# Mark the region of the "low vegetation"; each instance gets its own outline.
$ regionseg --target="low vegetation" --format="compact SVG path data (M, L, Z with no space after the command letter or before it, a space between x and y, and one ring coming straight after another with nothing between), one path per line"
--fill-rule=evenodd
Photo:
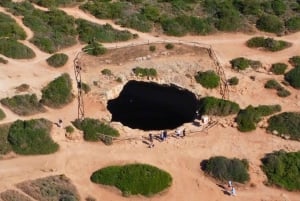
M22 40L26 39L26 34L24 30L17 24L15 20L8 15L4 14L5 13L0 12L0 38L4 37L13 39L18 40Z
M266 155L262 160L263 165L262 166L263 171L264 171L267 176L269 185L274 185L286 189L290 191L296 191L300 190L300 180L297 178L300 178L300 152L286 152L282 150L281 151L277 151Z
M4 201L33 201L28 197L15 190L7 190L1 193L0 194L0 198Z
M67 63L68 59L68 55L67 55L63 53L56 53L58 54L54 54L51 56L46 60L48 64L49 65L56 68L58 67L62 67L63 66Z
M298 16L294 16L290 18L286 21L285 25L287 29L291 32L295 32L300 31L300 17Z
M274 63L276 64L272 64L270 71L276 75L282 75L284 74L286 69L287 69L287 64L283 63Z
M234 76L235 77L233 77L229 79L228 80L229 85L234 86L234 85L238 85L239 81L239 79L238 78Z
M199 105L198 110L200 115L204 115L204 114L208 115L225 116L238 113L240 109L239 105L236 103L226 100L220 99L213 97L206 97L199 100Z
M156 167L150 165L142 164L128 164L130 165L118 166L110 166L99 170L93 173L91 177L92 182L116 187L121 190L124 196L137 195L152 196L162 191L171 186L172 182L172 178L170 174Z
M1 124L0 127L0 156L3 155L7 154L12 151L12 147L7 138L8 138L9 128L10 128L10 124Z
M90 86L87 84L83 82L81 83L81 87L85 94L89 93L91 90Z
M133 34L126 30L117 30L115 29L109 24L102 25L93 23L82 19L77 19L76 22L77 26L77 30L79 34L79 39L83 42L87 43L94 42L105 43L114 42L127 41L133 38L134 36Z
M273 52L282 50L291 46L292 44L288 42L281 40L276 40L272 38L258 37L254 37L250 39L246 43L248 47L253 48L263 48L266 50L271 51Z
M31 2L43 7L54 8L52 7L65 6L71 6L76 4L77 3L83 2L85 0L28 0Z
M269 80L265 83L264 87L268 89L275 89L277 91L277 95L280 97L286 97L290 95L291 95L291 93L279 84L276 80L272 79L270 80Z
M80 197L77 191L75 186L72 184L71 180L64 175L57 175L55 176L51 176L34 180L31 180L27 181L17 184L17 188L21 189L23 192L29 195L36 200L45 201L79 201Z
M174 44L170 43L167 43L165 46L165 48L169 50L174 49L175 45L174 47Z
M82 121L81 121L77 119L73 122L73 125L78 129L82 130L84 134L84 139L87 141L98 141L102 140L101 135L102 134L107 135L105 136L117 137L119 136L119 132L115 129L108 125L102 122L97 119L86 118Z
M242 183L249 181L249 176L248 171L249 165L247 160L245 159L240 160L240 159L235 158L231 159L221 156L214 156L216 157L211 157L210 159L203 161L202 162L202 168L206 174L207 174L221 181L232 181Z
M83 51L90 55L97 56L105 54L107 51L107 49L105 47L98 43L94 42L91 43L82 48L82 52Z
M196 82L202 85L204 88L211 89L218 87L220 83L220 79L219 75L217 75L214 71L210 70L202 72L200 70L195 76Z
M65 129L67 133L73 133L75 131L73 126L69 125L70 126L66 126Z
M300 56L294 56L290 58L289 57L289 62L292 66L297 67L295 66L300 66Z
M248 132L256 129L256 125L261 119L261 117L270 115L281 111L281 106L279 105L261 105L257 107L250 106L240 111L237 116L236 119L236 121L238 125L238 130L242 132Z
M8 62L8 60L7 60L2 57L0 57L0 63L5 64L9 63Z
M10 98L5 98L0 100L1 104L2 104L7 107L12 111L17 114L23 116L31 115L42 112L45 112L46 110L43 106L38 100L36 94L27 94L23 95L16 95Z
M30 59L35 57L36 56L32 49L26 46L14 39L6 38L0 38L0 54L1 54L7 57L15 59Z
M0 108L0 121L3 120L6 116L3 110Z
M284 79L293 87L296 89L300 89L300 78L299 80L300 74L300 66L296 66L296 67L292 69L284 75Z
M242 57L237 57L239 58L232 59L230 62L233 69L240 70L244 70L249 67L254 68L252 69L256 69L262 66L261 62L260 61L252 60Z
M42 97L41 102L46 105L50 107L57 108L63 107L65 105L71 102L73 99L72 89L72 85L70 76L66 73L63 74L52 81L45 87L42 90Z
M133 69L133 71L136 76L145 77L155 77L157 76L157 72L156 69L152 68L147 68L137 67Z
M101 71L102 76L103 75L112 76L113 74L111 70L110 69L106 69L106 68L102 70Z
M52 127L52 123L45 119L34 119L26 121L18 120L13 122L9 129L8 140L12 147L13 151L19 154L24 155L31 155L48 154L53 153L57 151L59 147L52 139L50 136L50 131Z
M28 91L30 87L28 84L23 83L23 84L18 85L20 86L15 87L16 93L19 93Z
M300 140L300 113L292 112L285 112L271 117L270 119L269 117L268 124L269 124L267 130L270 132L276 131L279 135L285 135L289 137L290 139L295 140Z
M278 16L274 15L270 15L266 14L267 15L263 15L257 20L256 25L256 27L260 30L273 33L280 34L284 31L284 23Z

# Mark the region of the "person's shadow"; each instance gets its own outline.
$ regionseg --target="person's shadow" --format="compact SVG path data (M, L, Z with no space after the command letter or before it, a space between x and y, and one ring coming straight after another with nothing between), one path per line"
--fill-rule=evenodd
M222 192L226 195L230 196L231 195L229 191L223 186L225 185L219 184L215 184L219 187L220 187Z

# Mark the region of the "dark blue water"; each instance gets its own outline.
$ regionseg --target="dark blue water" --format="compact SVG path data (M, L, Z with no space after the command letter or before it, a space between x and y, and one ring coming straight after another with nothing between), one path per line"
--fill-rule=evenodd
M133 129L152 130L173 129L187 122L190 122L194 120L197 107L197 97L191 92L174 85L161 85L151 82L129 81L124 87L118 98L114 99L108 101L108 109L112 115L112 121L119 122Z

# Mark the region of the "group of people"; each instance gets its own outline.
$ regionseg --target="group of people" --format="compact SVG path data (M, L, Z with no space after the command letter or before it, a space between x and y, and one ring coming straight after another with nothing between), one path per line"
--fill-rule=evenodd
M185 127L182 131L178 129L175 130L175 134L176 138L181 137L185 137L186 135ZM168 136L168 134L166 130L165 130L161 132L159 136L160 140L163 141L167 140ZM154 146L153 139L154 137L152 133L150 133L149 136L149 143L150 141L149 148L155 147Z

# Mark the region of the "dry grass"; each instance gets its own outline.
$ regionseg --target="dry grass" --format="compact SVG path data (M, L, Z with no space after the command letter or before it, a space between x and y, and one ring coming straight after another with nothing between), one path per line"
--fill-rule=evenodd
M0 198L4 201L31 201L33 200L28 197L15 190L8 190L6 191L5 191L0 194Z

